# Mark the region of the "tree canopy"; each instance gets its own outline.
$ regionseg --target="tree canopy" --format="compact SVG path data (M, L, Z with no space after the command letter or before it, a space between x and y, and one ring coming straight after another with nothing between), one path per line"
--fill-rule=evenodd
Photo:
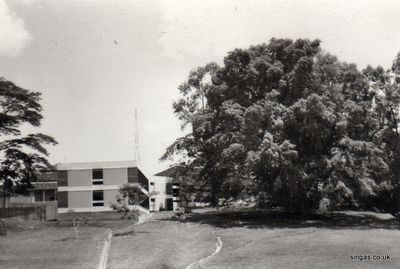
M23 135L20 128L25 125L30 125L34 127L40 127L42 118L42 106L40 105L41 93L30 91L17 86L12 82L0 77L0 137L2 138L0 142L0 183L2 183L4 193L19 192L23 192L31 187L30 182L36 180L38 171L49 167L50 165L47 159L48 153L45 147L47 145L55 145L57 142L50 136L40 133Z
M303 212L308 210L349 208L380 207L385 210L398 210L393 205L399 201L400 151L400 139L398 130L400 97L400 55L395 59L392 69L386 71L381 67L368 67L361 72L356 65L341 62L334 56L321 50L319 40L300 39L296 40L272 38L269 43L252 46L247 49L236 49L228 53L222 66L212 63L191 71L188 80L179 86L180 98L173 103L174 112L181 121L183 127L190 126L191 132L168 147L162 159L179 157L178 163L192 170L190 179L211 189L211 202L216 206L220 198L255 197L260 205L284 207L293 212Z

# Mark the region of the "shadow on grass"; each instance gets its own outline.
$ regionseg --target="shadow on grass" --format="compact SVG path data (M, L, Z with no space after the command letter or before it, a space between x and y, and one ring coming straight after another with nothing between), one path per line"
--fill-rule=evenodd
M134 230L136 231L128 231L116 232L114 233L114 237L131 236L135 236L137 234L147 234L151 232L143 231L138 231Z
M172 269L176 268L165 263L164 263L162 264L161 264L159 268L162 269Z
M232 228L237 227L256 228L302 228L313 227L337 229L345 229L349 228L360 229L372 229L376 228L391 229L400 229L400 223L398 219L383 220L368 214L363 215L361 214L356 216L347 214L343 212L339 212L323 214L311 214L301 217L295 217L288 212L278 211L252 210L242 210L238 211L214 211L202 213L193 213L187 216L185 222L205 224L220 228ZM161 219L165 221L178 221L170 219Z
M91 238L85 237L78 237L80 238L72 237L67 237L63 238L54 240L54 242L58 242L71 241L83 240L87 240Z
M127 220L99 220L88 220L87 222L83 223L82 222L82 227L94 227L101 228L113 226L127 225L132 223L131 221ZM45 223L47 227L62 227L66 228L71 227L69 228L73 228L72 221L62 220L56 220L58 221L47 222Z

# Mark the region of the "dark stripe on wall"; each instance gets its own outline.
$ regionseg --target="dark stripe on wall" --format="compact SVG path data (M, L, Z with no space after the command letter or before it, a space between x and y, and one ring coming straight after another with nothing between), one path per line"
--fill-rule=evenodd
M68 208L68 192L64 191L66 192L58 192L57 195L58 208Z
M68 172L65 170L59 170L61 171L57 171L57 176L58 186L68 186Z

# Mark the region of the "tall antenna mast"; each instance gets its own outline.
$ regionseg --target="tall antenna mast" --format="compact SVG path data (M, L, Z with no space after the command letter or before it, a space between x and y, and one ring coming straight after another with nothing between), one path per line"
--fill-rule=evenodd
M140 158L139 141L138 124L137 109L135 106L135 115L134 113L135 119L135 139L134 137L135 150L134 148L135 159L138 165L140 162Z

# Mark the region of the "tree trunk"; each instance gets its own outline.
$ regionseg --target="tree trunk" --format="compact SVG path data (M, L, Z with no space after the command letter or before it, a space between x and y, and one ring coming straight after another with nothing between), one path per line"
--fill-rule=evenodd
M216 207L218 207L219 203L219 196L217 192L217 191L212 188L211 193L211 206Z
M7 197L5 188L3 185L3 209L7 208L6 207L6 195Z

